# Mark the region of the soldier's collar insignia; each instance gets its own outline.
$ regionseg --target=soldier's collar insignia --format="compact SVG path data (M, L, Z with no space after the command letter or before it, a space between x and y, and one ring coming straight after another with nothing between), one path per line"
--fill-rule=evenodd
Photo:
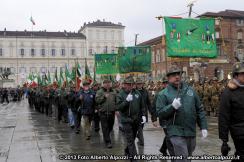
M134 95L136 96L134 97L139 98L139 95L137 94Z

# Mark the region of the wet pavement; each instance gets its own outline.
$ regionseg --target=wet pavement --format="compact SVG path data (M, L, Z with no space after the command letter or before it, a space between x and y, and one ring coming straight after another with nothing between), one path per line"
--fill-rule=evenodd
M73 160L61 160L61 158L65 157L61 155L74 154L79 154L79 158L95 158L97 162L113 161L115 160L107 160L106 158L112 159L111 155L118 155L114 158L122 157L125 143L123 135L118 128L117 120L116 120L113 133L112 134L112 140L113 148L111 149L105 148L103 141L102 132L97 133L93 131L91 140L87 141L84 136L82 129L80 134L75 134L73 130L65 123L59 123L52 117L48 117L33 110L28 107L27 100L23 100L22 102L10 103L7 105L0 105L0 162L61 162L75 161ZM209 130L209 135L207 139L201 139L200 132L197 132L197 144L194 155L220 155L220 150L221 142L218 138L217 123L217 118L208 118ZM136 144L139 155L146 155L147 158L153 157L148 155L155 155L153 159L158 159L160 152L158 151L162 143L164 136L164 134L161 128L154 128L151 123L150 123L145 126L144 130L145 146L139 146ZM233 155L233 143L229 142L232 148L231 155ZM156 162L160 161L162 162L166 162L166 160L150 160ZM67 158L77 158L77 156L65 156ZM209 162L215 162L221 160L205 160ZM127 160L116 160L121 162ZM91 161L89 160L81 160L84 161Z

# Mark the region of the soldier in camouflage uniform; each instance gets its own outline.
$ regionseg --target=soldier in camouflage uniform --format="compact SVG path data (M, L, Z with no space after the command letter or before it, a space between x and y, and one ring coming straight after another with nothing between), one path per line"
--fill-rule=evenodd
M203 99L203 88L202 84L199 83L201 82L194 82L193 85L194 88L201 100Z
M211 98L211 111L213 114L213 116L217 116L218 109L219 105L219 94L220 96L219 87L218 80L215 76L212 80L211 84L210 93L212 97Z
M211 109L211 105L210 101L211 95L210 90L211 88L208 81L205 81L204 85L203 86L203 104L207 115L210 115Z

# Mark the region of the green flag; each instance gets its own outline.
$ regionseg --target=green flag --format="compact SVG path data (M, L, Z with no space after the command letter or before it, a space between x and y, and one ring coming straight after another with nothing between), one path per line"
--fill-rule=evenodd
M57 70L57 66L56 68L53 80L53 82L58 82L58 77Z
M127 73L136 72L147 73L151 71L151 47L149 46L137 46L133 47L119 47L118 54L118 62L119 72L122 73Z
M48 85L48 78L46 74L46 72L42 77L42 85L44 86Z
M38 85L42 85L42 81L40 75L41 74L38 74L37 79L37 81Z
M65 76L67 87L69 83L72 79L72 77L69 71L68 66L67 64L65 67Z
M76 64L75 67L72 68L72 71L70 75L71 80L73 80L74 81L76 77L76 74L77 70L76 72L77 68L76 66L77 66Z
M95 57L95 68L96 74L117 74L118 72L117 55L118 54L96 54Z
M164 19L166 31L166 47L167 55L170 57L207 57L212 58L217 56L217 52L215 34L215 20L213 19L209 19L205 18L201 19L189 19L191 18L185 19L173 18L165 17Z
M48 84L51 84L51 78L49 70L48 73L48 79L47 77Z
M37 83L38 82L38 78L37 74L34 74L33 77L33 82Z
M64 79L63 72L62 68L60 68L60 73L58 82L58 86L61 87L63 83Z
M29 73L28 77L27 78L27 82L30 83L32 82L34 78L33 73Z
M77 77L81 77L81 67L79 63L77 63Z
M91 79L92 78L90 74L89 67L88 68L86 57L85 59L85 79Z

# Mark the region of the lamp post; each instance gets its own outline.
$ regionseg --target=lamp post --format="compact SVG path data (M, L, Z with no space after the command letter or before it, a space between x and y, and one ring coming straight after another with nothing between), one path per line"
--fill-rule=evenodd
M158 19L158 20L162 20L162 34L163 32L161 40L162 48L163 50L164 44L164 33L165 35L164 26L164 21L163 16L159 15L161 16L154 17ZM165 61L165 70L167 74L168 68L168 60L167 56L167 52L166 48L164 53Z
M18 85L19 81L19 66L18 53L18 43L17 30L16 33L16 65L17 63L16 72L16 80L17 80L16 82Z

